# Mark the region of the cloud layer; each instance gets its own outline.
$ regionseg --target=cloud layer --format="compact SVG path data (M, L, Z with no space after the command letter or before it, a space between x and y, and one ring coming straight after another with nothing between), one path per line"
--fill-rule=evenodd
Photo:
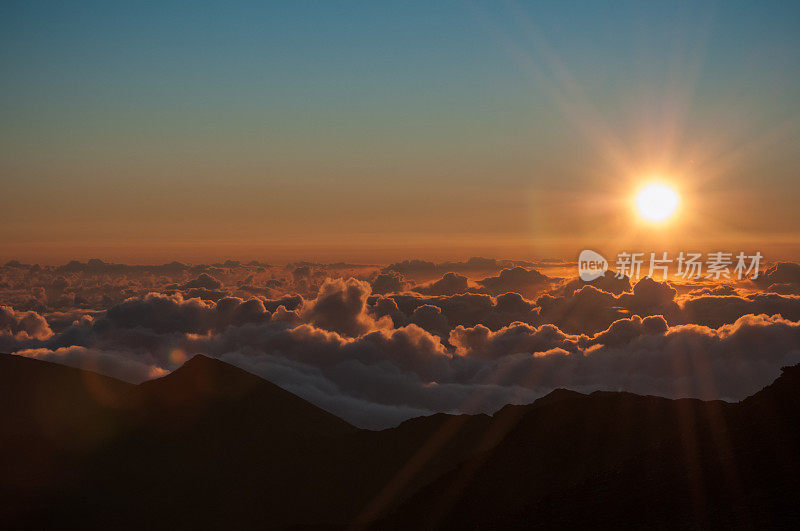
M36 268L13 263L1 269L0 350L91 369L137 383L167 373L196 353L211 355L252 371L358 425L373 428L387 427L414 416L438 412L491 412L508 403L527 403L559 386L584 391L607 389L674 397L739 400L776 378L780 367L800 361L800 297L787 292L800 282L795 265L775 264L758 284L676 284L645 279L635 282L608 276L592 283L547 276L532 268L497 266L485 276L471 276L467 261L447 272L434 263L438 279L415 282L404 275L427 264L411 262L381 270L345 264L301 264L283 268L233 263L199 267L157 266L149 268L110 265L97 261L88 264L72 263L60 268Z

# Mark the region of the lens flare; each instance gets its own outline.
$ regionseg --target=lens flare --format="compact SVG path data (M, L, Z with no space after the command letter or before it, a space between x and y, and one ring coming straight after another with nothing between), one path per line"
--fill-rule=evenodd
M187 357L185 352L179 348L175 348L169 352L169 358L172 363L176 365L180 365L185 362Z

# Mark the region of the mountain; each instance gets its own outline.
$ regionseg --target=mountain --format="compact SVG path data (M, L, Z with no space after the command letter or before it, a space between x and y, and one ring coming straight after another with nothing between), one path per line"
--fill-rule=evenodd
M49 482L50 473L61 465L66 456L91 450L108 438L113 427L109 422L99 422L111 408L117 407L135 386L97 373L14 355L0 354L0 468L3 472L3 484L21 487Z
M351 425L335 416L259 377L221 361L201 355L196 355L169 375L140 384L130 398L133 406L140 414L144 414L150 427L157 425L175 431L192 427L198 429L211 428L216 432L247 427L247 435L252 438L258 430L269 429L273 439L276 431L303 436L337 436L356 430ZM229 439L236 434L228 431L224 435Z
M410 420L395 428L379 431L360 430L261 378L212 358L197 356L169 375L135 386L89 372L14 356L1 356L0 361L2 440L15 441L0 462L0 517L4 523L25 526L158 528L263 527L371 527L383 529L615 526L748 528L790 526L800 523L800 366L786 368L773 384L740 403L675 400L626 393L596 392L588 395L559 389L527 406L507 406L491 416L438 414ZM44 454L48 472L22 486L5 469L14 461L17 472L33 465ZM58 426L45 449L23 444L43 437L45 426Z
M416 493L381 524L386 528L474 528L624 526L671 528L755 528L796 527L800 521L800 366L786 368L776 382L739 404L682 399L674 400L623 393L597 392L587 395L577 394L527 410L517 424L490 453L474 457Z
M0 354L0 516L7 515L6 521L14 515L26 513L26 504L37 499L76 465L81 456L93 454L115 435L117 418L113 411L136 386L97 373L15 355Z

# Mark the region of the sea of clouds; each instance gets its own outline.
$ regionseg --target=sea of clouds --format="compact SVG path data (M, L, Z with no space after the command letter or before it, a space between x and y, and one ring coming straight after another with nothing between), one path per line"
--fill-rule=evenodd
M387 266L300 263L278 266L255 262L191 266L176 262L155 266L135 266L94 260L44 267L11 261L0 268L0 351L89 369L135 383L167 374L196 353L212 356L253 372L361 427L384 428L416 416L439 412L492 413L507 403L528 403L558 387L582 391L619 390L670 397L740 400L771 382L784 366L800 362L800 265L788 262L774 263L755 280L662 282L644 278L635 282L608 274L590 283L552 272L570 271L569 264L521 262L477 258L464 262L405 261Z

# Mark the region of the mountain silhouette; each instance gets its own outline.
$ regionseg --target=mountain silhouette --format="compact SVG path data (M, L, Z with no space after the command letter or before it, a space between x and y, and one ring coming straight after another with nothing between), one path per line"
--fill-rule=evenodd
M385 529L626 526L713 528L789 527L800 523L800 366L786 368L774 383L740 403L663 398L614 392L579 393L559 388L529 405L508 405L491 416L438 414L409 420L394 428L380 431L361 430L259 377L215 359L197 355L169 375L135 386L90 372L4 354L0 358L0 441L4 441L0 475L0 516L7 524L22 526L160 528L259 527L344 527Z
M0 488L7 488L10 494L49 483L56 472L66 466L66 461L76 455L96 448L111 437L114 430L114 416L108 413L122 404L126 395L135 389L133 385L92 372L14 355L0 354L0 469L2 476Z
M543 399L542 407L530 408L490 454L474 457L414 495L382 524L394 528L447 527L466 528L614 526L760 528L790 526L800 522L800 366L786 368L776 382L739 404L682 399L675 400L624 393L596 392L589 395L561 395L559 400Z
M217 430L224 427L235 429L240 426L247 426L251 438L261 427L274 428L280 427L280 431L309 436L314 435L334 436L355 431L352 426L335 416L259 377L221 361L201 355L196 355L175 371L163 377L142 383L128 398L132 406L140 413L145 415L147 421L175 431L192 426L201 429L208 427Z

